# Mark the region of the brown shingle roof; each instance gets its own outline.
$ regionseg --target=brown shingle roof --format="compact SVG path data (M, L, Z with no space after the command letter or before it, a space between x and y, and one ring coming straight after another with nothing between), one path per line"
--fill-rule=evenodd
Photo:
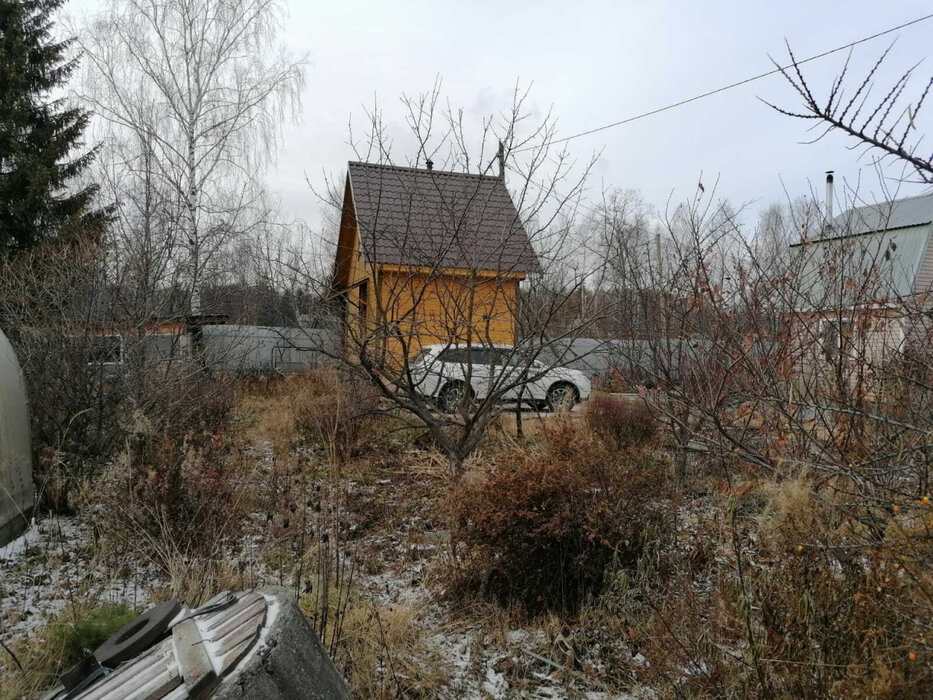
M352 192L363 254L370 263L527 273L539 271L539 263L517 211L502 179L497 177L354 162L348 164L348 179Z

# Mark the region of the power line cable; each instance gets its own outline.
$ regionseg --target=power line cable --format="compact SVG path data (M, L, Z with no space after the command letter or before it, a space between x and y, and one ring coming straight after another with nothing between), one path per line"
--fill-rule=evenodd
M565 137L547 142L544 146L549 146L566 142L632 122L670 110L705 98L776 74L793 67L794 64L784 65L771 70L674 103L615 122L594 128ZM796 61L796 65L802 65L867 42L933 18L932 13L913 20L818 54ZM539 148L541 146L529 146L513 151L518 153Z

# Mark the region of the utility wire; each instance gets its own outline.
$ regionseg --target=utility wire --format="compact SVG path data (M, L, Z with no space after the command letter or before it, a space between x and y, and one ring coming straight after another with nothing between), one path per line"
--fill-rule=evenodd
M566 142L632 122L670 110L705 98L776 74L793 67L794 64L789 64L709 91L659 108L612 123L594 128L565 137L547 142L544 146L549 146ZM796 61L796 65L802 65L850 48L933 18L933 14L929 14L913 20L821 53ZM541 146L529 146L513 151L518 153L539 148Z

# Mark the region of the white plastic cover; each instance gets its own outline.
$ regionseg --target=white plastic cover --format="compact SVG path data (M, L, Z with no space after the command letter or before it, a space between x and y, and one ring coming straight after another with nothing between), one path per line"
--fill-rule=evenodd
M28 405L21 369L13 349L4 334L0 330L0 545L5 544L15 537L25 526L34 501Z

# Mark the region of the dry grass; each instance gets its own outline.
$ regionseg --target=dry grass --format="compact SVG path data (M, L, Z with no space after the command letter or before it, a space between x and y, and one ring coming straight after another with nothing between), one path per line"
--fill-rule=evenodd
M385 605L354 594L344 614L342 636L333 656L336 666L344 673L356 697L383 699L402 697L411 698L435 697L438 690L444 686L449 677L436 653L425 644L432 630L416 622L417 610L406 604Z
M265 444L271 444L277 456L287 454L300 439L297 428L296 410L301 399L310 389L315 380L311 372L278 377L241 381L237 387L237 423L236 430L238 438L246 444L257 448Z
M923 697L933 678L928 622L932 614L933 507L922 502L868 503L839 495L852 485L818 482L805 474L770 480L733 460L701 462L681 495L667 492L670 459L659 440L631 448L629 411L587 412L537 419L525 413L523 441L515 439L513 414L500 415L458 481L451 482L446 458L431 449L404 441L386 441L381 424L356 434L356 448L340 457L339 469L331 468L325 431L300 432L301 413L321 390L319 374L240 384L235 419L223 443L233 474L248 486L249 528L262 539L255 551L215 551L200 557L166 556L169 585L157 594L196 603L220 589L240 589L275 580L301 593L301 605L357 697L436 697L478 691L489 668L508 681L509 693L535 695L548 676L571 695L588 691L621 693L647 685L662 696L713 697ZM457 668L436 639L467 639L468 670ZM567 576L586 574L575 590ZM562 583L561 594L549 601L554 583Z
M82 659L133 618L133 614L125 606L106 605L94 608L83 606L70 609L52 618L36 637L18 645L12 650L21 668L5 650L1 652L0 669L0 700L35 696L44 690L55 685L60 675Z

